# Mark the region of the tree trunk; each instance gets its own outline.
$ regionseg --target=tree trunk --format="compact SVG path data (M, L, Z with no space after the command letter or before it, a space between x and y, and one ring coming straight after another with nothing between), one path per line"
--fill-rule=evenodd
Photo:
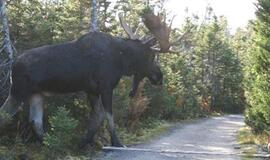
M216 63L217 59L216 54L218 53L213 52L212 54L211 73L211 85L212 83L211 88L211 109L215 111L219 111L219 109L217 107L217 99L218 89L218 85L216 71Z
M0 59L0 83L0 104L2 104L1 100L3 100L7 94L10 83L9 82L10 77L11 73L11 65L14 59L14 55L13 53L12 46L10 38L9 31L8 20L6 12L5 2L4 0L0 0L0 18L2 25L3 41L3 45L1 49L0 48L0 53L2 60Z
M12 62L14 57L12 47L9 33L8 20L7 18L5 5L4 0L0 0L1 19L3 31L4 37L4 45L5 49L4 49L6 53L7 53L10 61Z
M90 31L90 32L93 31L91 32L95 31L98 31L97 16L97 1L96 0L92 0L92 3L91 16Z

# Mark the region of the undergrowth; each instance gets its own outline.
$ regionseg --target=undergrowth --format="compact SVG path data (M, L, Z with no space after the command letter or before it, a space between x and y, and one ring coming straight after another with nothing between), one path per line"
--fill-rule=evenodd
M269 142L270 138L269 135L266 133L255 134L250 127L249 127L246 126L239 129L237 135L237 141L240 146L242 152L246 154L255 154L261 152L269 152L267 148L267 144L269 144L270 140Z

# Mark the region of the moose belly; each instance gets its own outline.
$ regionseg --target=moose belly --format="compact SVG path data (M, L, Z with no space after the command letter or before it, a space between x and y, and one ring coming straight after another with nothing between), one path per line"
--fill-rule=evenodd
M39 83L39 87L41 88L43 94L45 95L49 95L52 93L60 94L64 93L68 93L81 91L88 90L95 90L95 88L96 88L94 84L87 83L86 84L84 80L80 79L49 79Z

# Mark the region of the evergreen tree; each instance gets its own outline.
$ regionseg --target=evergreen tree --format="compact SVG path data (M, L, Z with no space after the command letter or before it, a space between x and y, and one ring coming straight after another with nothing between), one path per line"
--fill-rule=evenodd
M249 77L249 84L252 85L248 88L248 100L250 106L246 113L246 122L257 132L270 131L270 94L269 96L270 90L270 68L269 70L270 62L270 27L269 29L270 21L270 12L269 14L270 6L270 0L258 0L256 5L257 9L256 14L257 19L253 23L255 34L254 38L255 44L251 50L249 54L250 54L250 62L248 63L254 64L249 66L248 72L250 72Z

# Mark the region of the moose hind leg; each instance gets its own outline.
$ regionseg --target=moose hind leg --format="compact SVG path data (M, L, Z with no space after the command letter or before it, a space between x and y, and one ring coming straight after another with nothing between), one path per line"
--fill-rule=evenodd
M30 111L29 120L30 122L33 126L34 130L37 135L39 140L42 140L43 138L44 131L43 130L43 97L37 93L30 98L30 103L29 101L30 107Z

